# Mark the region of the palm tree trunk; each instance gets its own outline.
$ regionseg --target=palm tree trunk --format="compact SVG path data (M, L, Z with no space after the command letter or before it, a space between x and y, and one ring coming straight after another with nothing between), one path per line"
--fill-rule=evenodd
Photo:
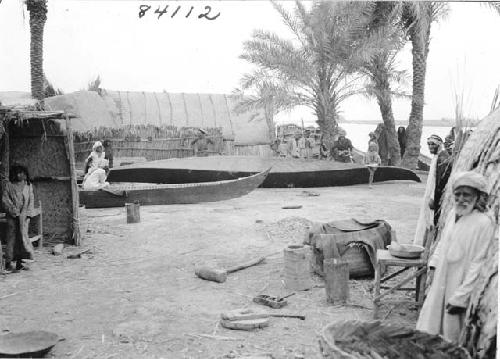
M30 14L30 32L31 36L30 49L31 84L31 91L32 97L40 101L42 109L44 105L44 83L43 60L43 37L44 27L47 17L46 15L47 11L47 4L46 0L27 0L27 8Z
M316 94L315 103L315 110L317 118L317 123L320 128L322 134L323 142L328 148L332 147L338 127L337 114L335 100L335 94L332 95L329 90L330 88L330 80L322 78L324 79L320 83L319 90Z
M338 124L337 119L336 112L333 105L327 101L318 101L316 108L317 123L320 128L323 137L323 141L329 149L333 146L334 138L337 132Z
M272 143L276 138L275 126L274 119L274 107L272 103L266 103L264 110L265 112L265 118L268 129L268 133L270 142Z
M418 162L418 158L420 154L420 141L422 133L423 123L424 93L425 87L426 65L428 52L430 29L430 21L427 28L420 34L414 26L410 30L410 39L412 43L413 67L413 88L411 110L409 120L409 124L406 130L406 149L402 161L402 165L407 168L413 169L417 168Z
M377 99L386 131L389 152L391 160L391 165L396 166L400 166L401 159L400 148L397 135L392 107L392 101L388 76L379 74L379 78L376 84L377 89L376 94Z

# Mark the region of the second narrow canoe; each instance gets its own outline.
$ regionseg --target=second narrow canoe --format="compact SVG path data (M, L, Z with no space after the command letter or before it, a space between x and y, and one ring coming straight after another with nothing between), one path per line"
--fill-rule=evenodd
M124 185L114 184L103 190L79 190L80 204L88 208L99 208L122 207L127 203L132 203L137 201L142 205L190 204L206 202L212 202L225 200L243 196L249 193L261 185L269 173L270 169L247 177L230 180L200 183L147 185L135 184Z

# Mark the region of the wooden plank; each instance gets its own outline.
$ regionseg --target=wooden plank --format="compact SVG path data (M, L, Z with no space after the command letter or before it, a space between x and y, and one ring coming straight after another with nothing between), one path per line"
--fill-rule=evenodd
M73 234L73 244L77 246L81 246L81 240L79 224L79 197L76 174L74 152L73 136L70 117L66 115L66 147L68 155L69 161L69 166L71 182L72 204L72 216L73 220L72 222L73 226L72 230Z
M414 288L408 288L404 287L406 288L398 288L397 291L414 291L417 289L413 287ZM393 287L387 286L381 286L381 289L390 289Z
M397 284L389 290L388 291L381 294L377 295L376 294L372 301L376 302L380 301L380 299L394 292L400 288L405 284L414 278L420 275L425 271L428 269L424 267L415 272L410 274Z
M411 267L406 267L381 279L380 282L382 283L399 275L408 270Z
M412 304L418 306L419 306L422 304L414 300L409 300L405 299L399 300L393 299L395 300L384 300L383 302L379 303L379 306L382 305L407 304Z
M33 178L33 182L42 181L52 181L50 180L59 181L67 181L71 180L71 177L63 176L49 176L45 177L37 177Z

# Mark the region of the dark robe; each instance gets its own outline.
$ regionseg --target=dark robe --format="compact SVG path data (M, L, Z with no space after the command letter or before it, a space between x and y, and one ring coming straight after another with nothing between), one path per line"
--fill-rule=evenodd
M448 180L450 176L453 164L453 159L446 150L442 150L438 155L437 161L436 172L436 181L434 195L434 223L435 227L438 223L440 214L441 207L441 203L446 187Z
M397 135L398 137L398 142L400 146L400 154L402 158L404 154L406 146L406 131L405 127L401 126L398 129Z
M389 165L389 148L388 143L387 132L384 124L379 124L374 132L376 135L378 140L377 140L379 148L379 154L381 158L382 163L383 167Z
M34 250L28 235L28 230L30 218L33 214L34 208L34 198L32 186L28 184L21 188L21 187L6 181L1 200L3 209L6 213L6 219L7 223L6 230L6 247L5 260L6 268L10 266L11 262L23 259L34 259Z
M105 151L105 159L107 159L109 164L108 166L109 168L113 168L113 149L111 147L107 147Z

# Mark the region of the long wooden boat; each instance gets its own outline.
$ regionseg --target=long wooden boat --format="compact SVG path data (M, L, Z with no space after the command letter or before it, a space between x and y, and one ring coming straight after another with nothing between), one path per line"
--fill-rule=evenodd
M249 193L261 185L269 173L270 169L247 177L230 180L225 180L212 182L181 184L155 184L151 185L131 184L125 185L121 184L112 184L107 189L101 190L79 190L80 205L85 205L86 208L98 208L121 207L127 203L131 203L137 201L142 205L188 204L220 201L243 196Z
M229 180L254 174L259 172L266 168L272 167L271 171L262 184L262 187L273 188L342 186L368 183L369 172L364 165L323 160L311 160L268 158L249 156L212 156L210 157L195 157L163 160L139 163L112 169L108 177L110 181L117 182L178 183L191 183ZM395 180L410 180L420 182L420 178L412 170L396 167L380 167L376 172L374 178L375 182Z

